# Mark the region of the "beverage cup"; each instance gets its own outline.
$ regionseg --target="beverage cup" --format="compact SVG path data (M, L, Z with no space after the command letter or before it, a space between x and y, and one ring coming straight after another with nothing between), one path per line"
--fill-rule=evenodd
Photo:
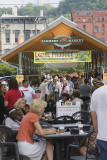
M47 113L45 116L45 119L49 120L50 117Z
M65 130L64 126L60 126L62 127L59 127L59 132L60 134L64 134L64 128Z
M78 126L79 130L79 132L83 132L83 124L79 124Z

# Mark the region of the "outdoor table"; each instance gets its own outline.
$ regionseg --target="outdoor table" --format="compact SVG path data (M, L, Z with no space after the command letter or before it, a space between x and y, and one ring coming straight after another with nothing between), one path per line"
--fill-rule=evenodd
M78 127L79 123L70 123L66 124L53 124L51 125L55 128L58 128L62 126L66 127L65 128ZM83 128L85 125L85 127L90 126L92 125L89 124L83 124Z
M86 136L88 133L83 132L82 134L71 134L70 132L66 132L62 134L59 133L47 135L44 135L43 137L48 140L54 140L56 147L56 155L55 160L66 160L65 147L65 143L67 139L70 140L70 139L74 139L74 137L77 141L79 137L80 138Z

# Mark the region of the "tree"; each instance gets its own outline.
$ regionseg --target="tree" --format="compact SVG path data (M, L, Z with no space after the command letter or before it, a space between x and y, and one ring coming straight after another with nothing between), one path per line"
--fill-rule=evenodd
M0 63L0 76L2 77L7 76L16 75L17 73L16 69L15 69L4 64Z

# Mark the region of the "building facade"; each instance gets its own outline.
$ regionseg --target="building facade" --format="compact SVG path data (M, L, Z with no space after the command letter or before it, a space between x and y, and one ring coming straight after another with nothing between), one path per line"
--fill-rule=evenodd
M2 54L8 51L16 46L22 42L27 40L31 37L45 29L47 25L47 17L44 17L42 13L40 17L35 17L21 16L17 16L17 10L13 9L13 15L8 15L4 14L1 18L0 16L1 30L1 42Z
M76 23L79 28L85 31L99 39L105 42L107 42L107 10L102 10L96 11L95 9L91 10L85 10L79 11L75 11L74 8L72 8L71 13L72 21Z

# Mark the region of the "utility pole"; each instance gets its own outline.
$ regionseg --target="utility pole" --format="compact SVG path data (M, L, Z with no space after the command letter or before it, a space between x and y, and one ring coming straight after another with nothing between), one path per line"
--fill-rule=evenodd
M39 0L37 0L37 6L39 6Z

